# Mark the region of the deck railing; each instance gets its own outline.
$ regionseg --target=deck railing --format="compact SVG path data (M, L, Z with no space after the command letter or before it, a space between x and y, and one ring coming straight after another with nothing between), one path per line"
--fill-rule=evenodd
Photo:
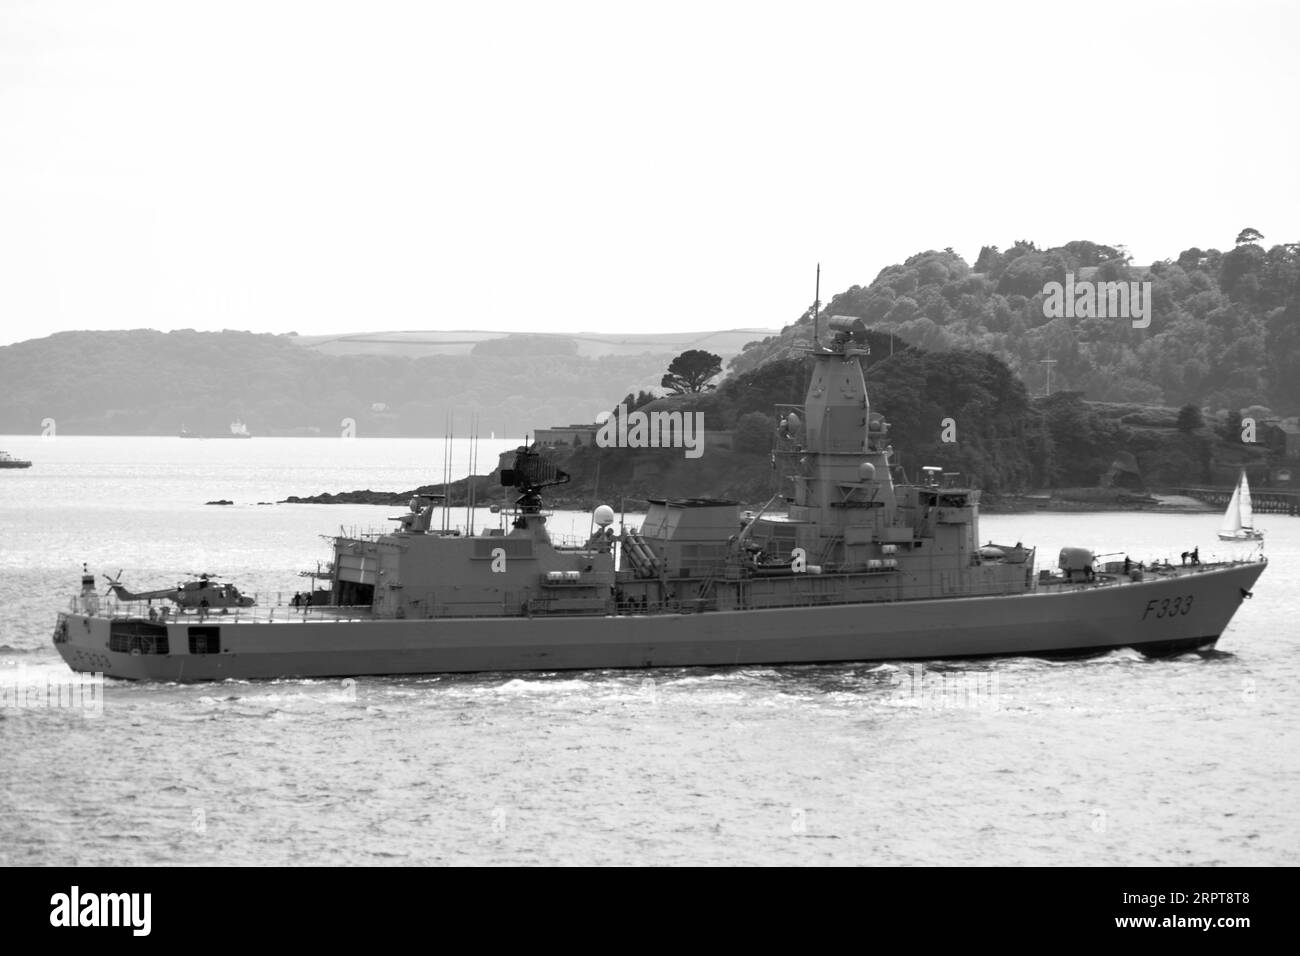
M243 623L292 622L333 622L371 620L374 615L370 606L309 605L296 607L287 602L236 608L183 608L165 602L121 601L96 597L89 599L78 594L70 600L69 609L73 613L118 619L146 620L160 624L183 622L187 624L214 623Z

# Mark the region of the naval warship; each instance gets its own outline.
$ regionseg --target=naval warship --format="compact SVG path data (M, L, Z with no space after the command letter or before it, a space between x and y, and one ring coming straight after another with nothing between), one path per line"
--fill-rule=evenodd
M1085 547L1065 547L1055 568L1036 570L1034 547L979 545L979 492L932 467L911 483L895 478L887 421L871 410L860 357L869 353L862 321L835 317L809 350L812 368L804 405L779 407L773 418L775 458L789 478L781 493L755 514L743 512L735 501L666 498L651 501L639 528L615 527L612 508L596 507L589 539L566 545L549 534L542 492L568 478L532 446L503 455L500 482L519 495L499 526L473 533L434 528L435 498L416 496L391 532L333 537L327 585L293 606L180 606L170 615L133 600L100 600L90 574L57 621L53 642L71 668L121 678L175 681L505 671L781 664L1089 654L1127 646L1153 656L1212 648L1267 565L1264 559L1171 566L1102 563Z

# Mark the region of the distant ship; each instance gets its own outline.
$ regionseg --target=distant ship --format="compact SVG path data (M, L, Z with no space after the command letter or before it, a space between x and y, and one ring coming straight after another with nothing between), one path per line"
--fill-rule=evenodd
M218 433L210 435L190 431L186 425L182 424L178 437L185 438L210 439L230 438L237 439L248 439L252 437L243 421L235 420L229 425L229 433Z
M284 606L181 608L161 621L141 601L102 601L89 574L56 625L53 642L71 668L115 677L174 681L458 672L751 665L1089 654L1128 646L1152 656L1212 648L1266 567L1265 560L1149 566L1126 560L1099 565L1092 550L1063 548L1055 570L1036 571L1032 546L979 544L978 491L931 467L917 484L896 482L887 423L870 409L860 357L869 353L861 320L831 317L828 345L814 335L812 376L803 405L779 407L773 421L774 459L786 477L779 494L753 515L727 500L653 499L640 528L615 527L612 508L595 507L590 538L570 546L552 541L540 493L569 479L533 446L502 455L500 481L519 495L500 527L477 532L434 528L435 497L414 497L391 533L334 536L326 588Z
M1253 508L1251 495L1245 469L1242 469L1238 481L1226 510L1218 535L1221 540L1236 541L1256 541L1264 539L1263 532L1253 527Z
M0 451L0 468L7 469L19 469L31 467L32 463L30 460L17 459L5 451Z

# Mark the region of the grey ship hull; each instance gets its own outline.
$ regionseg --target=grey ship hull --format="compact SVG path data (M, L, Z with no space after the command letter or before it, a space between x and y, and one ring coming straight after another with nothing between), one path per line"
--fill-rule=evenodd
M119 678L176 681L442 673L812 663L1077 654L1130 646L1151 655L1212 647L1266 566L1260 562L1219 566L1139 582L1047 589L1020 595L679 614L450 618L426 620L361 620L255 621L256 608L236 618L183 616L167 625L167 653L110 651L110 616L61 613L56 648L73 669ZM189 627L219 628L219 652L193 653Z

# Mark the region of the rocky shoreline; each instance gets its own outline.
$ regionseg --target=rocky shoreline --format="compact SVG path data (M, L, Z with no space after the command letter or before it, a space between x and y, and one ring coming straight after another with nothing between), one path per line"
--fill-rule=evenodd
M1215 507L1190 497L1174 495L1147 495L1103 489L1079 489L1029 495L1002 495L986 494L981 501L981 512L985 514L1014 514L1040 511L1072 513L1127 511L1181 513L1208 513L1218 511ZM445 491L442 485L429 485L403 492L390 492L367 489L305 496L290 496L277 503L294 504L361 504L383 506L406 506L412 497L419 495L441 495ZM546 498L548 507L558 510L586 511L595 504L587 495L548 494ZM628 511L644 511L648 505L646 499L603 496L602 502L617 508L626 505ZM484 477L478 479L480 486L474 489L481 507L493 503L499 488ZM466 499L465 481L451 485L451 500L458 506L463 506ZM742 507L757 510L764 502L741 502Z
M332 493L323 493L307 496L292 495L276 503L283 504L361 504L391 507L395 506L406 507L411 499L417 495L438 496L446 494L454 507L464 507L468 497L467 479L451 483L449 489L442 485L427 485L411 490L394 492L365 489ZM476 476L474 491L479 508L504 503L496 476ZM587 494L555 494L553 490L544 497L547 505L551 509L585 511L594 506ZM644 499L628 497L626 501L629 510L644 510L647 504ZM603 502L614 506L614 502L607 500ZM622 504L625 499L618 499L618 504Z
M1124 511L1178 513L1217 513L1217 508L1193 498L1175 495L1117 495L1113 497L1096 497L1076 498L1066 494L1054 494L1023 496L1016 495L988 496L981 500L981 514L1014 514L1041 511L1075 513Z
M548 460L573 476L568 482L546 488L543 497L549 509L586 511L603 503L617 510L645 511L648 498L668 497L737 500L744 509L760 510L778 486L767 455L722 448L706 462L685 460L662 449L642 449L614 457L597 448L576 447L567 449L546 449ZM987 514L1013 514L1039 511L1076 512L1139 511L1143 512L1196 513L1222 510L1193 498L1126 487L1081 486L1028 489L1012 493L982 492L980 509ZM281 504L363 504L404 508L415 495L444 496L455 507L464 507L470 496L483 507L514 502L515 491L501 487L499 469L488 474L471 476L445 484L429 484L403 492L365 489L286 497Z

